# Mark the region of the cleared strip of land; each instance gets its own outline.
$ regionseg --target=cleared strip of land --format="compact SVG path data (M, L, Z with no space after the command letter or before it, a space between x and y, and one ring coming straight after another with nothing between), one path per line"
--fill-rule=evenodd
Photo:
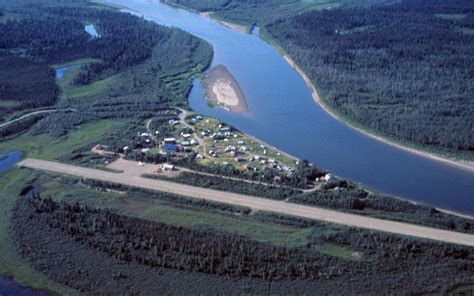
M24 115L20 117L9 121L4 123L0 124L0 127L3 127L13 123L29 117L35 115L46 113L61 112L72 112L76 110L74 109L56 109L52 110L42 110L29 113Z
M115 173L72 165L36 159L26 159L19 163L18 166L87 178L155 190L217 202L247 207L256 210L268 211L327 222L385 232L416 237L425 239L429 239L474 247L474 235L392 221L345 213L327 209L307 206L257 197L203 188L159 180L146 179L133 172Z

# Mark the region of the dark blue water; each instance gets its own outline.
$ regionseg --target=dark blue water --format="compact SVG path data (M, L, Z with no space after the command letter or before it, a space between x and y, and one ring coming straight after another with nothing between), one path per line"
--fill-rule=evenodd
M19 284L8 278L1 276L0 277L0 295L3 296L44 296L51 295L46 292L41 291L37 291L27 287L22 286Z
M82 65L70 65L68 66L67 66L59 68L56 69L56 79L60 80L64 78L64 77L69 70L80 67Z
M12 167L18 162L20 161L23 155L21 152L17 151L12 151L14 152L0 153L0 174L4 172L5 172Z
M209 108L203 98L202 88L197 82L190 96L190 106L200 113L216 117L240 129L300 158L308 159L316 165L329 170L333 173L360 183L376 190L443 208L470 214L474 214L474 173L466 171L435 161L412 154L365 136L332 117L313 101L310 91L304 81L274 48L255 35L244 34L225 28L218 23L182 9L173 8L156 0L112 0L112 2L124 5L140 12L146 18L168 26L178 27L210 42L213 46L215 55L213 65L223 64L234 74L245 94L251 111L246 114L234 114L218 108Z

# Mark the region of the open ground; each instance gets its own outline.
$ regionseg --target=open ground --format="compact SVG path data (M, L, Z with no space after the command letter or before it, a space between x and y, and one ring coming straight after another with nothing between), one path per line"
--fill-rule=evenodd
M474 246L474 235L472 235L391 221L366 217L315 207L304 206L285 202L215 190L191 186L160 180L152 180L141 177L142 174L147 172L148 168L139 166L135 163L122 160L118 163L114 163L111 168L124 170L122 173L114 173L55 162L36 159L26 159L18 164L19 166L65 174L79 177L99 180L165 192L223 203L248 207L254 210L262 210L332 223L391 233L441 241L470 246Z

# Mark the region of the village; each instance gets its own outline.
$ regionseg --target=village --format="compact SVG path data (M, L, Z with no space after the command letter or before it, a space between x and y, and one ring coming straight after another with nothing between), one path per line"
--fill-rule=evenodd
M152 119L148 120L145 124L146 129L139 133L136 145L143 148L133 149L128 146L122 147L123 154L109 151L107 146L99 144L92 148L92 152L105 156L114 156L127 157L137 152L148 157L147 159L181 159L192 155L196 163L203 166L217 165L226 166L231 166L236 169L243 172L263 173L265 169L272 169L277 174L272 178L272 183L278 183L283 176L291 176L297 169L299 160L259 141L214 118L207 117L191 112L180 109L181 113L167 112L173 116L166 123L166 132L152 129L150 123ZM175 166L172 161L161 161L154 164L152 172L156 174L166 173L167 176L174 176L181 171L190 171L184 168ZM317 182L326 182L332 179L330 173L313 180ZM137 161L137 165L146 167L145 161Z

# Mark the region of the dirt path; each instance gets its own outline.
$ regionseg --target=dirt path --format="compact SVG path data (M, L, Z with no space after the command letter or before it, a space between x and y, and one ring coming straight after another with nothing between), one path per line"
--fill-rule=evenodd
M256 210L268 211L326 222L397 234L470 246L474 247L474 235L455 232L410 224L379 219L339 212L332 210L307 206L257 197L191 186L160 180L153 180L140 177L133 172L115 173L61 163L35 159L26 159L17 166L42 170L116 183L176 194L200 199L246 207Z
M52 110L44 110L32 112L24 115L20 117L9 121L4 123L0 124L0 128L8 125L21 120L29 117L34 115L46 113L61 112L73 112L76 110L74 109L56 109Z

